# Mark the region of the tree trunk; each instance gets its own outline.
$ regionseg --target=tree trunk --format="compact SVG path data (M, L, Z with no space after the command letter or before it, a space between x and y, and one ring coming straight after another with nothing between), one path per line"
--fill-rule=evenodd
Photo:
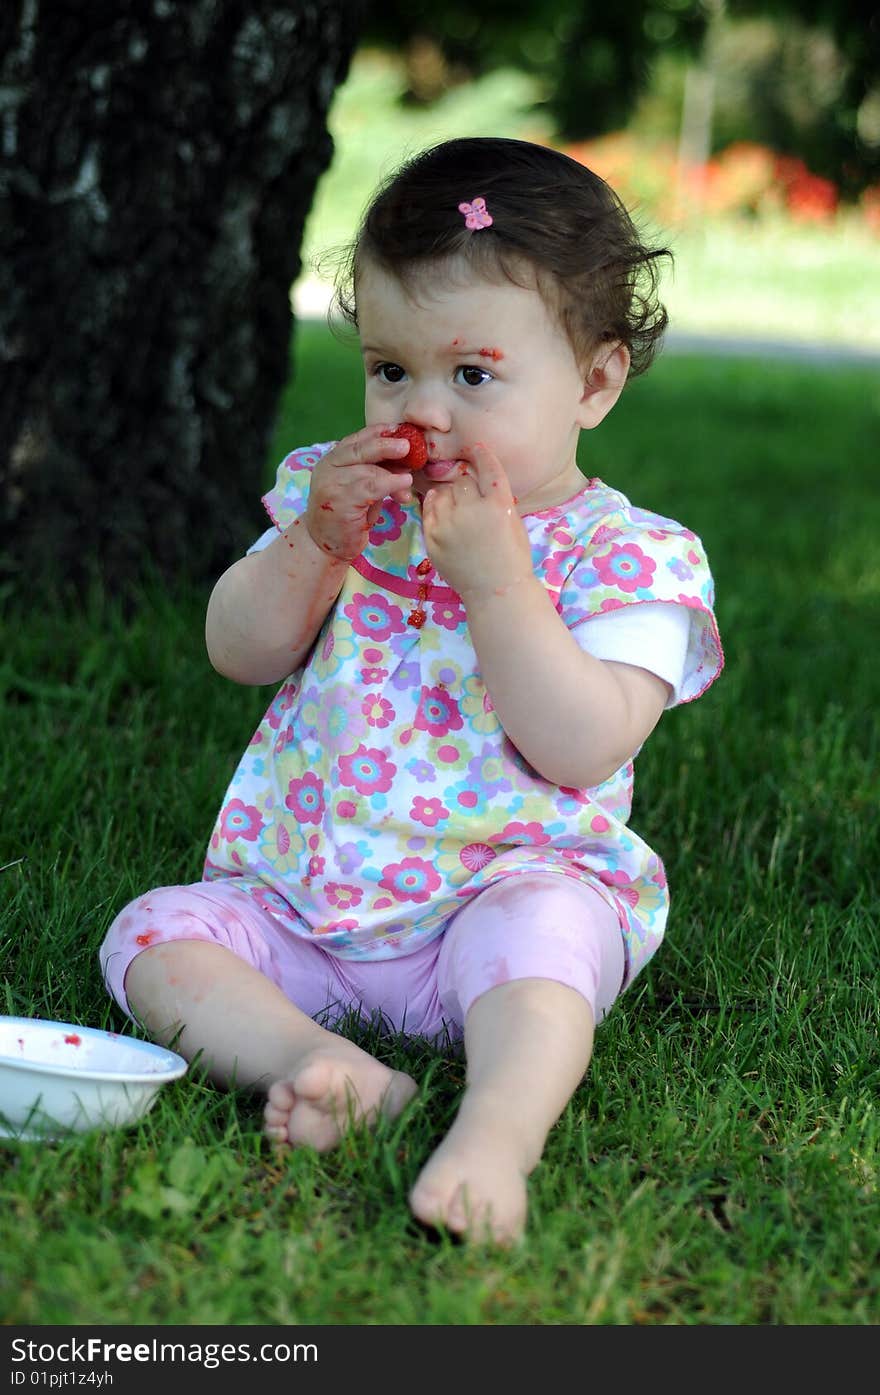
M292 320L288 290L297 273L302 232L316 184L332 153L325 117L335 88L345 75L362 16L361 0L8 0L0 17L0 496L3 567L19 585L56 575L79 581L98 567L107 585L128 590L142 577L145 564L164 575L214 576L261 525L258 500L274 413L287 377Z

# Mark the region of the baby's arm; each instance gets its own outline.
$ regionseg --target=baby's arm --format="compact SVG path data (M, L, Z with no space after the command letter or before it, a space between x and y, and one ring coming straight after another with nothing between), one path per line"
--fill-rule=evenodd
M360 554L384 499L390 495L408 498L413 478L406 468L407 441L382 437L382 427L369 427L341 441L319 461L314 469L306 511L267 547L239 559L220 578L211 594L206 615L206 644L211 663L223 675L241 683L254 685L277 683L295 671L305 659L341 589L350 563ZM398 473L377 464L381 460L386 466L404 466Z
M600 660L581 650L565 626L541 582L532 574L511 587L474 593L464 599L470 632L486 686L501 724L512 742L539 773L555 784L573 788L590 788L604 781L632 757L656 725L669 699L670 685L652 673L631 665Z
M604 781L635 754L659 719L671 693L668 683L651 672L629 664L600 660L582 650L567 629L542 583L534 574L528 537L516 510L505 472L491 453L474 446L468 476L427 494L422 515L431 556L440 573L460 593L484 682L504 731L532 766L549 781L565 787L590 788Z
M299 521L267 547L238 559L220 578L210 597L206 619L206 644L210 660L217 672L237 682L251 685L277 683L294 672L305 658L343 584L349 562L328 556L317 548Z

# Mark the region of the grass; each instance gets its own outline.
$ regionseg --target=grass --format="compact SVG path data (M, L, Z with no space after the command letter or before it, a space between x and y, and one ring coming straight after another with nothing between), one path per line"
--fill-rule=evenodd
M641 756L634 824L665 857L674 901L663 949L599 1031L593 1067L556 1128L531 1185L531 1223L523 1249L506 1255L471 1250L423 1232L408 1218L405 1193L450 1121L462 1079L461 1059L395 1040L358 1039L423 1082L406 1115L322 1157L305 1149L279 1159L262 1141L258 1101L213 1090L194 1069L162 1092L153 1111L135 1128L43 1146L8 1144L0 1152L0 1309L7 1324L676 1324L875 1324L880 1306L878 1158L878 771L880 520L875 461L880 383L864 370L668 357L631 388L605 424L585 439L584 467L621 486L642 504L683 518L704 537L715 569L728 670L696 705L668 714ZM202 648L206 590L154 587L129 615L97 589L82 603L35 594L5 598L0 669L4 711L0 934L3 1011L123 1028L100 983L95 951L113 915L132 895L158 883L195 879L224 786L272 691L237 688L212 674ZM296 344L298 372L284 402L272 454L359 424L358 357L315 324L301 324Z

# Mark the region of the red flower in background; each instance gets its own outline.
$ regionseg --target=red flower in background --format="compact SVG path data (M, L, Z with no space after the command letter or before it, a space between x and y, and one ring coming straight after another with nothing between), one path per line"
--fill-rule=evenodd
M837 210L839 200L838 189L831 181L811 173L802 160L794 157L781 156L776 160L775 182L783 189L786 208L797 221L823 222L832 219Z
M566 152L608 181L622 195L624 202L649 207L661 218L684 218L711 215L780 213L800 222L828 223L836 216L841 197L836 184L812 172L801 158L781 154L757 142L741 141L730 144L702 165L681 166L669 145L644 143L626 132L622 132L566 147ZM865 190L859 204L870 230L880 232L880 184Z

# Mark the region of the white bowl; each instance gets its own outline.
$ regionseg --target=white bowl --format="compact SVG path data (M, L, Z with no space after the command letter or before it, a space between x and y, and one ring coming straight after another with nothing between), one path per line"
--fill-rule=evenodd
M162 1085L183 1075L189 1064L177 1053L138 1039L95 1028L35 1018L0 1016L0 1139L45 1140L99 1128L127 1127L149 1111Z

